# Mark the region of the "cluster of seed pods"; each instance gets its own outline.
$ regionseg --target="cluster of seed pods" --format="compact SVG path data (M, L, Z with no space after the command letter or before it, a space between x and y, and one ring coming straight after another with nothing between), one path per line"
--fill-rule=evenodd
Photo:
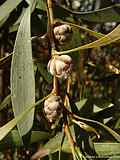
M61 78L65 78L65 79L70 75L72 67L72 58L70 56L66 55L58 55L56 51L56 54L53 54L51 59L49 60L47 68L48 68L48 70L51 74L59 79ZM55 95L51 95L46 101L45 99L44 106L44 112L49 123L53 124L58 119L61 114L63 110L63 105L64 107L62 100L60 96ZM68 25L61 25L54 28L54 36L57 41L58 44L61 45L65 43L69 38L71 35L71 27Z

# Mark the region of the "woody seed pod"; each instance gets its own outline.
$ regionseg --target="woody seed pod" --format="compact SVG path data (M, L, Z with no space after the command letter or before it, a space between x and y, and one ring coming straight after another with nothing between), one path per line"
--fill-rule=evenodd
M66 43L66 41L67 43L69 39L70 39L72 31L71 26L70 26L66 24L61 24L63 25L60 25L54 28L54 34L55 40L59 43L57 44L62 45Z
M63 104L62 100L60 96L55 96L53 95L49 97L44 103L44 112L48 121L51 123L55 123L55 122L59 117L62 112L63 108Z
M57 55L55 56L49 61L48 65L48 69L51 74L59 78L67 78L71 71L72 65L72 60L70 56L66 55L60 55L62 56Z

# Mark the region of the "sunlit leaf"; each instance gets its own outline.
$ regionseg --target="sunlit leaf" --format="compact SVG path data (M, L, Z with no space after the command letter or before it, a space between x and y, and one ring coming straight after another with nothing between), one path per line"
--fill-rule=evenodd
M23 18L24 14L26 9L24 7L21 14L15 23L11 26L10 25L9 32L13 32L17 31L18 28L22 18ZM26 2L30 5L31 9L31 14L33 12L36 6L36 0L29 0Z
M24 121L25 116L24 118L25 114L27 117L27 115L31 110L30 106L29 108L26 108L28 109L24 111L15 118L13 119L5 125L4 126L0 128L0 140L1 140L15 127L18 122L20 122L21 119L22 121L22 117Z
M86 103L87 101L87 99L81 99L81 100L75 103L79 111Z
M8 18L9 17L9 13L7 16L3 18L0 22L0 27L3 25Z
M108 155L108 157L112 155L120 155L120 148L119 150L120 146L120 143L95 143L95 149L99 156L100 154L101 158L103 155L103 157L107 157Z
M11 0L6 0L0 7L0 22L4 20L3 19L7 17L16 7L21 1L22 3L22 0L13 0L15 1Z
M11 69L11 96L13 109L15 117L18 115L19 115L25 110L26 106L31 105L35 103L35 87L34 72L32 58L31 38L30 31L30 15L31 15L30 11L30 7L28 7L23 17L19 27L15 44L13 53ZM33 123L34 113L34 109L32 109L25 119L18 124L17 125L19 132L21 136L25 135L31 128Z
M64 21L59 20L61 23L70 25L83 31L84 31L97 38L100 38L104 36L105 35L99 32L94 31L86 27L82 26L72 23Z
M108 100L101 98L94 98L93 101L96 106L100 108L107 108L112 106L113 104Z
M98 157L109 157L113 155L120 155L120 149L119 151L120 145L119 143L94 143L94 146L96 151L98 155ZM60 141L59 136L60 138L62 137L62 133L60 133L58 134L47 143L44 147L44 149L48 150L49 148L49 152L54 153L58 151L59 149ZM62 148L62 151L69 153L71 153L70 145L69 144L67 140L65 140ZM51 145L52 147L52 148L50 147ZM57 144L56 142L57 140ZM47 152L46 153L47 155Z
M15 127L19 122L24 120L24 118L25 120L27 116L33 108L41 103L47 98L49 97L49 95L40 100L35 103L34 105L32 104L25 107L24 111L22 111L22 113L17 116L6 124L4 126L0 127L0 141Z
M119 37L120 33L120 25L118 25L113 31L99 39L91 43L89 43L87 44L73 49L61 52L59 53L62 54L67 54L71 52L74 52L80 50L91 48L95 48L103 46L105 46L114 42L120 39L120 35Z
M75 160L87 160L83 154L81 152L79 147L77 146L75 146Z
M120 118L119 118L116 123L115 128L120 128Z

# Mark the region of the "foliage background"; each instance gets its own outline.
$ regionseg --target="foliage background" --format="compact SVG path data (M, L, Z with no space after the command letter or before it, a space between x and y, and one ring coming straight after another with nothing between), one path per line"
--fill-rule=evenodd
M49 94L52 89L52 78L50 74L47 70L47 63L50 58L50 54L44 55L45 47L41 53L42 46L37 38L43 35L47 32L47 23L46 2L43 0L28 0L13 0L2 0L0 3L0 82L0 148L0 156L1 160L6 159L30 159L37 155L38 157L47 156L42 159L58 159L58 153L63 135L62 131L63 118L53 131L50 129L43 112L43 103L34 103L36 102ZM95 128L100 134L100 139L96 138L94 133L89 132L89 128L87 128L87 132L83 129L75 125L73 129L71 126L71 132L75 137L83 154L85 154L88 159L98 159L99 157L102 159L117 159L120 154L119 148L120 136L120 83L120 60L119 37L120 28L119 24L120 18L120 5L119 1L101 0L87 0L83 1L75 0L80 3L78 7L75 6L75 1L69 0L64 1L64 0L59 1L55 0L54 15L57 20L62 20L76 24L85 28L77 28L73 27L73 31L72 40L60 48L60 52L90 43L106 35L107 36L96 43L87 46L83 49L70 54L73 59L73 71L71 75L70 103L69 107L71 111L79 116L100 122L114 130L106 129L95 123L91 122L86 123ZM62 147L62 155L61 159L72 159L70 148L66 137ZM65 80L60 80L62 97L65 97L66 82ZM36 41L31 41L31 37L34 37L37 36ZM28 125L22 125L26 118ZM53 155L46 156L49 154L48 149ZM35 104L36 106L35 111L32 109ZM17 95L14 101L14 94ZM23 118L23 122L19 120ZM20 124L23 126L21 130ZM33 113L34 115L34 122L33 119ZM26 108L28 105L28 111ZM33 124L31 129L32 122Z

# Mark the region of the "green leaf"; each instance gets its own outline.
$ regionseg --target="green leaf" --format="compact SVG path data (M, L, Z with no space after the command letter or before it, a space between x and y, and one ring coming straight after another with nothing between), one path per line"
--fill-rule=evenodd
M108 157L114 155L120 155L120 143L94 143L94 146L96 151L98 155L98 157ZM58 133L54 138L50 139L48 143L46 143L46 144L43 148L47 150L48 150L48 148L50 153L54 153L58 151L59 151L59 149L60 141L62 137L62 133ZM69 144L67 140L65 140L63 144L62 151L64 152L71 153L70 145Z
M120 22L120 14L117 12L120 8L120 4L117 4L104 8L99 9L94 11L82 12L76 12L66 8L62 6L56 6L55 11L56 12L61 9L62 10L62 14L65 15L62 17L69 16L69 14L75 14L77 17L82 19L83 20L84 20L97 23L112 22Z
M1 102L0 107L0 111L10 105L11 101L11 95L7 95L9 96L5 97L5 99Z
M111 157L107 160L116 160L120 159L120 155L113 155L115 156L109 156Z
M37 3L36 8L41 10L46 11L46 4L44 0L38 0Z
M81 120L85 122L90 122L96 124L100 126L110 133L119 143L120 141L120 135L113 130L111 128L104 124L94 120L81 117L80 117L76 115L74 115L74 118L77 119Z
M115 128L120 128L120 118L116 121Z
M91 48L95 48L103 46L105 46L114 42L120 39L120 25L118 25L114 30L101 38L91 43L89 43L87 44L73 49L61 52L59 53L62 54L67 54L71 52L77 52L75 51Z
M60 149L64 152L72 153L71 152L71 147L66 136L65 135L64 140L62 144L62 149L61 147L61 143L63 139L63 133L62 132L58 132L55 136L48 141L43 147L44 150L45 148L48 152L49 149L49 153L54 153L60 150ZM74 133L74 129L71 125L70 130L71 128L72 136Z
M109 100L101 98L95 98L94 97L93 102L97 107L102 108L107 108L113 105Z
M120 155L120 143L94 143L94 146L96 151L98 155L98 157L105 158L105 157L109 157L114 155L115 157L115 155L118 156ZM50 153L55 153L55 152L59 151L60 139L59 141L58 135L61 139L62 135L62 133L58 133L55 137L50 140L44 147L44 149L48 150L48 148ZM65 143L63 145L62 151L69 153L71 153L70 145L69 145L68 141L65 141ZM50 147L52 144L52 148ZM57 143L54 142L57 141Z
M8 18L9 17L9 13L7 16L3 18L0 22L0 27L3 25Z
M11 147L17 147L15 146L20 147L23 145L23 144L21 140L21 138L17 129L15 129L11 131L0 143L0 150L3 150L7 148L9 144ZM50 139L50 134L48 132L36 131L32 131L31 134L30 142L28 142L28 144L32 144L37 142L37 144L40 140L42 142L48 139L49 137Z
M11 26L10 25L9 32L13 32L17 31L18 28L22 18L23 18L24 14L26 9L24 7L21 14L15 23ZM36 0L29 0L27 1L31 8L31 14L33 12L36 6Z
M81 147L75 146L74 150L75 148L75 160L87 160L83 154L81 153L80 148Z
M58 151L59 151L60 147L61 147L61 143L63 135L62 132L58 132L60 133L57 133L55 137L51 138L39 151L39 154L35 153L32 158L33 159L39 159L45 156L49 155Z
M0 141L14 128L19 121L23 118L24 114L19 114L21 115L17 116L17 118L15 118L2 127L0 129ZM25 111L24 113L26 113Z
M22 111L22 113L17 116L6 124L4 126L0 127L0 141L15 127L20 121L24 121L24 118L25 120L27 116L33 108L41 103L47 98L50 96L48 95L49 96L45 97L42 99L38 101L34 104L29 105L25 107L24 111Z
M15 129L9 133L1 142L0 140L0 151L4 151L9 145L12 149L12 147L17 147L15 146L19 147L23 145L21 139L17 130Z
M32 131L31 136L30 140L31 138L30 142L31 144L39 141L43 141L48 139L49 137L50 139L50 133L41 131Z
M84 105L85 105L88 99L81 99L80 101L75 103L79 111Z
M0 59L0 69L4 69L7 65L9 65L12 58L12 53Z
M10 13L15 9L20 2L22 2L22 0L13 0L15 1L11 0L7 0L3 3L4 4L0 6L0 24L2 20L3 21L9 14Z
M95 148L95 149L99 156L107 157L108 156L116 155L120 155L120 143L96 143L94 144Z
M109 22L120 22L120 15L117 11L117 8L119 11L120 7L120 4L115 4L117 5L110 6L105 8L99 9L95 11L85 12L87 13L82 13L79 15L77 16L80 17L82 19L92 22L102 23L106 22L104 23Z
M19 147L23 145L22 140L21 142L21 138L18 132L19 131L15 129L11 131L9 135L10 136L11 136L12 141L12 145L16 146L20 146Z
M86 123L79 121L75 121L77 120L72 119L73 123L77 124L78 126L87 132L91 132L95 133L95 134L98 138L99 140L100 136L99 133L91 126L86 124Z
M26 10L19 27L15 44L13 52L12 62L11 69L11 95L13 111L15 116L19 115L25 110L26 106L31 105L35 103L35 87L34 72L32 58L32 54L30 28L30 15L31 15L30 11L30 7L29 6ZM29 132L33 124L34 113L34 109L31 110L24 120L23 120L18 124L17 125L20 135L22 136Z
M102 111L102 108L98 107L100 106L94 105L93 106L93 112L97 112Z
M61 145L61 143L63 135L60 131L59 133L57 133L55 137L51 138L44 146L45 147L43 148L48 150L49 148L49 152L52 153L53 153L59 150L59 148Z
M94 31L86 27L82 26L72 23L64 21L59 20L60 23L61 21L61 23L70 25L76 28L86 32L90 34L90 35L95 37L99 39L100 38L104 36L105 35L99 32ZM72 19L72 21L73 21L73 20ZM79 34L80 34L80 33L79 32Z

